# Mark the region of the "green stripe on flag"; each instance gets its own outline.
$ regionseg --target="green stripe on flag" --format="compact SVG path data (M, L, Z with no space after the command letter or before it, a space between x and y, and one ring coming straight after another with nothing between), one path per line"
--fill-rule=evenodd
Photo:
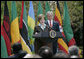
M68 10L67 4L68 3L64 2L64 14L63 27L64 33L68 41L69 42L73 37L73 32L71 27L70 18Z
M17 11L14 11L18 9L16 9L16 5L15 1L12 1L11 5L12 3L11 8L12 6L11 11L11 23L17 16ZM14 13L14 14L13 15L13 13Z
M8 55L6 46L5 41L2 35L1 36L1 58L8 58Z
M39 14L43 14L43 9L40 1L39 0L38 8L37 17Z
M49 10L50 12L50 7L48 3L48 1L46 1L45 8L45 20L47 20L47 16L46 14Z

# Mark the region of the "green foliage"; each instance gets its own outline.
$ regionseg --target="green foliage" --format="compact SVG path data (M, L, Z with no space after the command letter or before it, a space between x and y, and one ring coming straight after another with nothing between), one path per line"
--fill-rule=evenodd
M83 31L83 1L67 1L68 8L71 21L72 27L74 34L74 36L78 45L83 45L83 33L82 35ZM19 18L20 21L20 19L21 11L22 1L16 1L17 13L17 14ZM35 19L37 19L37 15L38 5L39 1L34 1L32 2L33 4L35 15ZM52 10L55 15L56 2L55 4L56 1L51 1L53 2L49 1L48 1L50 5L50 10ZM4 7L4 1L1 1L1 23L3 23ZM11 21L11 1L7 1L9 12L9 16ZM61 16L62 14L63 15L64 1L59 1L60 8L62 13ZM28 16L29 6L29 1L25 1L26 9L27 14ZM45 14L45 5L46 1L41 1L41 2L43 9L43 14ZM63 17L64 16L62 16L62 17Z

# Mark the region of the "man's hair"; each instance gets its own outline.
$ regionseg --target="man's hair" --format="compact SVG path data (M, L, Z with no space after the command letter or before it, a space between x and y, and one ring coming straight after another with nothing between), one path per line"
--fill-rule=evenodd
M52 57L55 58L69 58L69 55L64 52L61 50L60 50Z
M46 14L46 15L51 14L53 15L53 12L52 11L48 11Z
M70 45L68 52L69 50L69 54L72 55L79 55L79 48L75 45L71 46Z
M53 18L53 12L51 11L49 11L45 14L48 15L48 14L52 15L52 20Z
M51 14L53 15L53 12L52 11L48 11L46 14L46 15Z
M53 55L53 51L51 50L52 49L47 46L44 46L40 48L38 52L39 55L44 58L51 58Z

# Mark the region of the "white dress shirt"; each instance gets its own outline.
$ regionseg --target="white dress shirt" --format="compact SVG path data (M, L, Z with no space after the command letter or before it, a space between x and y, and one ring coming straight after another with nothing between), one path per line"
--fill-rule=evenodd
M51 20L51 24L53 27L53 20ZM48 23L50 27L50 21L48 19Z
M46 24L44 24L44 28L39 22L39 26L44 30L46 28Z

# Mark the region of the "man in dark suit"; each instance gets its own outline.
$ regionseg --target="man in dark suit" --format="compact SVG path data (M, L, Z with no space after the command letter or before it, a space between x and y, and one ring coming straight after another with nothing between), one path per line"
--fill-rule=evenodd
M59 26L58 22L54 21L53 18L53 12L52 11L48 11L47 13L47 17L48 19L45 23L49 28L56 31L56 32L59 31L60 32ZM53 53L55 54L57 51L57 40L53 42Z

